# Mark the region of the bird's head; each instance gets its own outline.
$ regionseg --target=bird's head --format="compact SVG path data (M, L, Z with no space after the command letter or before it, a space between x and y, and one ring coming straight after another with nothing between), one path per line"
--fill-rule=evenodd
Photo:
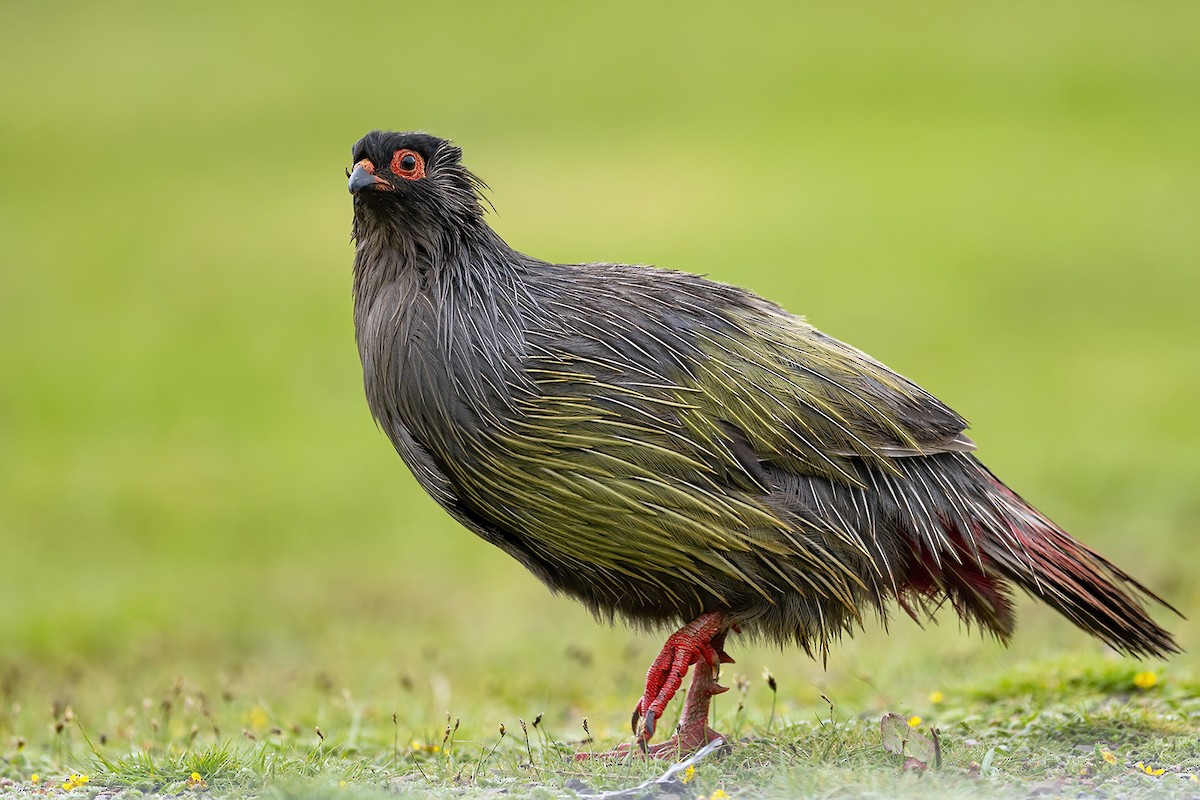
M361 227L382 224L412 230L458 226L482 219L481 192L487 187L461 165L461 149L447 140L423 133L380 131L370 132L356 143L352 150L353 167L347 171L349 191L354 197L356 235Z

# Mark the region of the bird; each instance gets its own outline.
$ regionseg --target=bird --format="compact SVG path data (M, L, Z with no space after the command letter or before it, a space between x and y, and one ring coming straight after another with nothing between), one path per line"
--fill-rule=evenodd
M1029 505L979 461L964 418L910 380L755 293L683 271L617 263L554 264L513 250L486 222L489 188L465 166L458 145L428 133L373 130L353 145L347 177L352 206L354 328L368 409L422 488L459 523L510 555L553 591L577 599L599 619L649 629L675 629L652 664L630 720L634 740L612 751L662 757L692 752L722 737L707 724L711 698L727 689L718 682L730 632L795 646L825 660L832 644L876 618L886 623L894 607L923 622L948 603L961 619L1006 643L1015 632L1014 589L1042 601L1116 651L1135 657L1164 657L1179 651L1171 634L1155 622L1146 607L1169 603ZM651 747L658 723L690 668L694 672L674 735Z

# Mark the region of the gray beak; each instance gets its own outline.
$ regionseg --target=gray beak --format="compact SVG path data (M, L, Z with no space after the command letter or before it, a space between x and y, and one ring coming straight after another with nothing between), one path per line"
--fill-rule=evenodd
M393 188L392 184L381 177L374 175L375 168L371 161L364 159L354 165L353 169L348 175L348 189L351 194L356 194L367 188L378 190L388 190Z

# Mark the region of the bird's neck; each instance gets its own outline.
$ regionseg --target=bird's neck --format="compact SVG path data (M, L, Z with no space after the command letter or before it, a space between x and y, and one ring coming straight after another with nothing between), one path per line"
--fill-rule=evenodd
M354 234L357 246L354 267L354 294L356 302L369 301L384 287L397 282L408 285L423 293L442 293L467 288L474 282L487 283L512 276L521 258L483 220L473 220L469 223L430 229L423 233L393 224L363 226L356 223Z
M483 220L473 219L470 224L459 224L424 234L389 226L374 227L366 231L356 230L357 243L354 267L353 291L357 317L382 303L412 305L417 313L430 313L444 325L453 325L456 317L465 316L500 322L498 316L513 311L513 303L522 295L528 259L512 249Z

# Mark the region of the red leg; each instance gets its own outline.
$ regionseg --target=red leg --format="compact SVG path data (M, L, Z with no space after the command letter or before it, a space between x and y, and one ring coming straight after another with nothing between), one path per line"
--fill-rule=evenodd
M725 691L715 683L721 663L732 663L732 659L721 650L729 625L722 612L710 612L699 617L669 637L659 655L648 670L645 691L634 710L632 718L633 731L641 741L648 741L654 734L658 720L680 686L690 666L694 664L705 664L711 674L709 681L701 683L702 691L712 696L711 686ZM693 689L698 688L694 678ZM696 675L702 674L698 668Z
M709 709L712 697L729 689L717 683L719 666L702 660L696 663L692 678L685 700L677 732L669 739L659 744L647 748L647 753L655 757L671 757L690 753L723 736L708 726ZM645 746L650 734L646 732L639 740ZM714 649L720 652L721 642L713 639ZM725 635L722 631L718 636L721 641ZM733 661L726 656L724 660L729 664Z
M722 612L710 612L699 617L670 636L647 674L645 691L634 710L632 718L633 731L643 752L653 757L668 757L691 752L720 737L707 723L711 697L728 690L716 682L721 664L734 662L723 650L724 639L731 626ZM653 747L647 746L666 707L680 686L691 665L696 665L685 702L677 734L670 739ZM605 756L621 756L632 751L632 746L624 745Z

